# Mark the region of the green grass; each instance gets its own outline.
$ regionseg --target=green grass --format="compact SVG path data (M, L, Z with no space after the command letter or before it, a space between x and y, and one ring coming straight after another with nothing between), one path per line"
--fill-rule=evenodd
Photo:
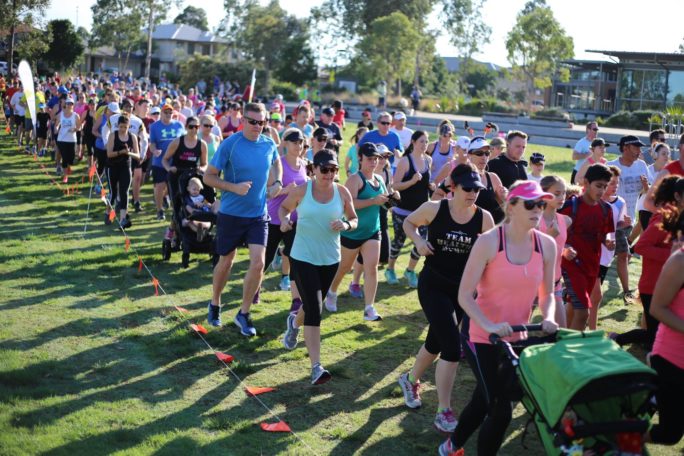
M434 454L443 437L430 426L437 405L433 370L424 378L423 409L406 410L395 379L409 367L424 337L426 323L414 290L381 282L376 304L384 322L375 325L362 321L362 303L341 293L338 314L326 314L322 326L322 359L335 378L327 385L314 388L308 384L309 366L303 345L291 352L282 348L279 341L289 305L288 294L277 290L279 275L271 272L265 277L262 302L252 309L259 336L249 340L241 337L230 321L239 304L247 257L241 250L224 295L224 329L209 328L207 339L216 349L236 356L235 371L249 386L276 386L277 391L259 397L288 423L306 444L289 434L264 433L257 425L273 419L255 399L247 397L240 386L169 306L180 305L190 310L189 320L204 323L211 282L211 267L207 257L194 255L187 271L180 268L180 255L176 252L168 264L160 261L160 245L165 225L154 220L149 185L144 188L145 212L133 216L132 242L170 296L155 297L149 275L137 271L137 253L125 252L123 238L116 229L102 224L103 204L94 198L86 236L82 236L87 204L87 187L81 186L81 195L64 197L29 157L16 151L6 136L0 136L0 369L0 454L37 454L229 454L233 455L314 454ZM616 277L612 270L607 282L607 302L601 312L601 327L618 331L630 329L640 320L637 306L627 309L616 297ZM522 448L519 437L528 417L519 405L500 454L543 454L534 430L527 436L528 451ZM475 382L467 366L459 370L454 395L455 410L464 408ZM548 166L567 175L570 167L559 163L569 156L569 150L535 147L547 154ZM671 455L682 453L682 445L675 448L651 447L652 454ZM638 264L632 264L632 283L636 284ZM474 436L466 451L475 455ZM402 256L398 270L402 272L408 255ZM77 176L86 171L76 166Z

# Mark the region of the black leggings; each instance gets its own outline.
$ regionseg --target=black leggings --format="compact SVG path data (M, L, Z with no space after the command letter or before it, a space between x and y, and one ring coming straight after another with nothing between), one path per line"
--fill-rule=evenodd
M394 259L398 258L401 250L403 247L406 240L406 235L403 229L403 223L407 216L408 215L401 215L394 212L392 214L394 233L394 238L391 244L389 258ZM420 256L414 244L410 254L412 259L417 260L421 257ZM422 226L418 228L420 236L425 239L427 239L427 226Z
M97 173L101 176L104 172L107 160L107 155L106 150L94 147L94 155L97 165Z
M75 159L75 155L76 143L69 142L57 141L56 144L61 156L61 165L65 168L74 164Z
M496 455L502 443L507 428L512 418L511 391L511 386L515 380L515 373L509 362L503 360L502 350L493 345L476 343L468 345L471 349L466 349L466 358L477 379L477 384L470 401L463 410L459 418L459 422L452 436L452 442L457 449L463 447L471 435L480 427L477 446L477 455L482 456Z
M289 257L296 230L296 224L291 231L284 233L280 230L280 225L273 224L269 223L268 228L268 235L265 256L264 271L269 267L273 260L281 240L284 242L283 256Z
M646 324L646 329L635 329L619 335L614 340L620 345L633 344L637 343L644 344L649 351L653 344L658 329L659 321L650 315L650 306L652 298L652 295L648 294L640 294L641 301L643 306Z
M303 309L305 313L304 325L317 327L320 326L321 317L323 302L337 271L339 263L321 266L297 260L290 256L291 274L297 284L303 305Z
M425 266L420 274L417 289L420 304L429 322L428 332L425 341L425 350L434 355L440 354L442 360L450 362L458 362L461 357L461 344L458 323L462 321L463 311L458 302L458 285L446 279L432 270L429 266Z
M128 161L124 161L123 163L118 163L113 165L109 165L106 169L110 195L110 202L112 207L115 207L120 210L128 210L128 194L132 179L131 174L130 165ZM118 195L118 205L116 205L117 197Z
M658 388L656 395L659 417L659 424L653 426L650 433L653 443L668 445L674 445L678 443L684 434L684 400L684 371L660 356L654 354L651 358L651 365L658 374Z

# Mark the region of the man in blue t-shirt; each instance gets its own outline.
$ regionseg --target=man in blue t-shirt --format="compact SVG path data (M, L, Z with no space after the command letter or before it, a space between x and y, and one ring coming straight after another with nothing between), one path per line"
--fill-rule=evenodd
M212 159L204 176L204 184L222 191L220 208L217 219L216 252L220 257L214 269L212 299L208 307L208 322L214 326L221 326L220 313L221 295L229 276L237 247L244 243L248 244L250 264L243 282L243 297L241 307L234 319L244 337L257 335L249 314L251 305L257 296L263 275L266 243L268 235L268 218L266 206L267 197L275 197L282 188L282 167L275 142L262 132L267 121L267 113L263 104L250 103L245 106L242 120L243 130L232 135L222 142Z
M392 118L388 112L381 112L377 117L377 130L372 130L363 135L357 146L358 147L365 143L384 144L393 154L390 158L390 162L392 167L392 171L396 170L395 161L402 157L404 151L401 140L398 134L390 130Z
M149 147L153 154L152 159L152 174L154 186L154 196L157 213L157 220L165 220L163 205L163 200L168 191L167 184L167 172L162 164L162 160L170 143L175 139L184 134L184 128L181 123L172 119L173 111L173 107L169 104L165 104L161 110L161 119L150 125L150 130Z

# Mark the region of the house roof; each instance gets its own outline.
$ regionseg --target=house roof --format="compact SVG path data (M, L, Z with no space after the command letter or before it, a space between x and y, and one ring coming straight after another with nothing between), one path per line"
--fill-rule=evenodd
M211 32L206 32L189 25L171 23L158 25L154 30L152 36L153 40L168 40L194 42L211 43L228 43L228 41L215 35Z
M615 57L623 61L629 60L630 61L640 61L649 63L656 62L684 62L684 54L678 53L646 52L622 51L598 50L586 50L586 52L597 53Z
M456 72L459 70L461 63L463 59L460 57L442 57L445 63L446 67L449 72ZM471 59L472 62L484 65L489 69L498 72L504 68L491 62L483 62L473 59Z

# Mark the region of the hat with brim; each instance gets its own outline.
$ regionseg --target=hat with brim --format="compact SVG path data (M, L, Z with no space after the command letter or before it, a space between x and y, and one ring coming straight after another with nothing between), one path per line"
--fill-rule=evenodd
M591 148L597 147L599 146L608 147L610 144L606 142L603 138L595 138L591 143Z
M457 146L464 150L468 150L471 142L470 138L466 136L461 136L457 139L456 144Z
M359 148L359 153L362 155L369 157L379 157L382 155L378 150L376 144L372 143L363 143Z
M399 111L394 114L394 120L404 120L406 119L406 115L403 112Z
M628 136L624 136L620 139L619 144L620 148L627 145L634 145L640 147L644 147L646 146L637 136L633 135L626 135Z
M482 137L476 137L471 140L470 141L467 147L467 151L470 152L482 149L488 149L490 148L490 144ZM459 140L461 139L460 137Z
M380 144L376 144L376 146L377 150L380 155L385 157L392 156L393 152L389 150L387 146L385 144L379 143Z
M453 185L459 185L464 188L476 188L485 189L486 187L483 183L480 176L478 172L472 172L468 173L460 174L452 178Z
M174 110L173 106L169 103L166 103L161 107L161 111L172 111Z
M339 166L335 153L327 149L323 149L315 154L313 160L313 164L318 167L327 166Z
M545 162L545 156L540 153L536 152L531 154L530 158L530 162L534 164Z
M160 108L155 106L150 109L150 113L151 115L155 114L159 114L161 111L161 109Z
M107 106L107 107L110 111L114 113L118 113L119 111L119 107L118 103L114 102L110 102Z
M529 200L544 199L549 200L555 198L553 194L543 191L540 185L535 181L527 181L510 190L506 201L510 201L514 198L518 198L524 200Z
M290 132L285 136L283 138L284 141L295 142L304 140L304 136L300 129L292 129L292 131Z

